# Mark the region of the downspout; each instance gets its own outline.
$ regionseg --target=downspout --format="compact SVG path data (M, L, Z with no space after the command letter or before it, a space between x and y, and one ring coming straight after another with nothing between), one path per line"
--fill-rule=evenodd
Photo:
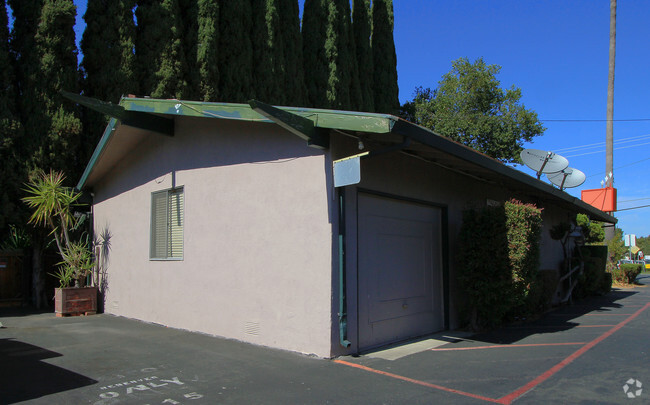
M346 276L345 253L345 188L341 187L338 192L339 196L339 225L338 229L339 259L339 313L338 311L339 321L340 345L346 348L350 347L351 343L347 338L347 312L346 289Z

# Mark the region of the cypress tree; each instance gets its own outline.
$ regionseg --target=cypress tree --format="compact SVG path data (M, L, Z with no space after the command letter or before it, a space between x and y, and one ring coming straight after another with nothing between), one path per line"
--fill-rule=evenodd
M196 56L197 64L197 70L199 78L198 89L198 98L204 101L218 101L219 97L218 89L219 83L219 3L213 0L198 0L198 9L197 13L198 21L197 52Z
M198 98L204 101L217 101L219 97L218 89L219 83L219 3L212 0L198 0L198 23L197 60L197 70L199 78L198 91L199 95Z
M373 24L372 41L372 47L374 74L374 103L375 111L383 113L397 114L399 109L398 87L397 80L397 64L395 48L393 36L393 9L392 0L373 0L372 17Z
M251 0L221 0L219 11L219 30L219 98L225 102L246 102L250 99L256 97L253 87L253 55L251 38L252 22Z
M280 27L283 40L284 58L284 67L285 71L283 91L286 95L286 104L296 106L304 106L306 102L306 91L304 78L302 48L302 40L300 32L300 22L298 0L279 0L280 14Z
M0 86L3 90L0 94L0 162L3 162L0 166L0 243L8 231L8 225L21 223L19 213L23 210L19 201L19 191L22 185L23 178L23 168L16 152L14 144L21 135L21 126L14 107L16 102L15 83L15 78L13 74L12 58L9 52L9 38L7 24L8 20L5 0L0 0L1 7L0 14Z
M351 38L350 6L348 0L306 0L303 15L303 50L305 78L310 105L314 107L345 109L353 108L354 97L351 97L352 75L354 68L353 60L354 56Z
M182 36L183 42L185 69L184 76L187 83L187 88L183 97L188 100L201 100L200 85L200 74L197 73L199 69L198 60L198 42L199 20L198 12L199 10L198 0L179 0L183 32Z
M136 11L137 22L136 37L136 64L139 74L140 92L155 98L184 98L188 92L187 69L187 64L183 37L184 29L178 0L138 0Z
M135 26L133 11L135 0L115 0L111 1L97 0L88 0L86 12L84 16L86 27L81 40L81 49L84 56L81 65L83 76L82 88L84 95L105 101L117 103L122 95L130 93L137 94L137 81L135 75ZM83 109L84 146L85 156L89 157L109 118L89 109Z
M39 102L44 110L46 126L43 133L29 134L40 137L41 141L35 156L34 166L43 169L50 168L63 171L72 183L80 177L87 158L79 151L81 136L81 122L72 103L64 99L60 93L61 90L77 92L79 81L74 27L76 16L76 7L71 0L45 0L35 38L36 48L39 58L38 88L40 92ZM37 119L40 113L33 117L29 117L30 121Z
M254 63L253 68L253 85L255 92L255 97L264 102L272 104L285 104L285 98L282 89L285 74L283 40L281 33L279 0L252 0L252 46Z
M375 111L374 107L373 76L373 68L372 51L370 45L371 30L370 17L370 0L353 0L353 24L354 40L356 51L356 59L358 66L358 75L361 94L361 102L359 106L359 110L371 112Z
M327 8L328 0L305 0L303 11L302 30L303 56L303 64L305 75L305 79L307 102L307 107L328 107L327 89L329 69L328 62L325 51L325 46L327 30Z

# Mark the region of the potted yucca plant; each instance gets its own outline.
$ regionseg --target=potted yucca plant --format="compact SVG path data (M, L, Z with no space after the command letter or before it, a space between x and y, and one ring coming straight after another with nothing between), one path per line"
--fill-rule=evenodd
M63 173L50 170L49 174L42 171L37 172L25 190L29 195L22 200L34 211L28 223L45 226L51 229L58 249L62 259L58 271L52 274L58 279L60 285L55 290L55 312L57 316L84 314L95 314L97 309L97 286L86 286L86 282L95 265L94 257L87 243L72 241L70 237L70 230L75 228L77 222L71 209L82 194L63 185L65 178Z

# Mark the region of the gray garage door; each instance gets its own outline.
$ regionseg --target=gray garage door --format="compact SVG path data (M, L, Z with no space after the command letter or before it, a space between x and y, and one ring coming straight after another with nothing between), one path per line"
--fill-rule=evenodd
M359 349L366 349L438 331L444 329L443 308L441 252L441 210L433 207L365 194L359 194L358 216L359 326Z

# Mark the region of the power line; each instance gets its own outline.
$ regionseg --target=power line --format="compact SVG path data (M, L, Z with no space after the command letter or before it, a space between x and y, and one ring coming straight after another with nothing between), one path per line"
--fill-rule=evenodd
M629 200L619 200L618 203L629 202L645 200L649 200L650 198L650 197L646 197L648 198L641 198Z
M605 146L605 142L600 142L596 143L570 147L566 148L554 149L555 152L564 152L562 153L573 152L579 150L586 149L590 149L596 147L601 147ZM631 142L645 139L650 138L650 134L646 134L642 135L621 139L614 142L617 144L627 143Z
M538 121L549 122L607 122L610 120L605 119L541 119ZM650 118L634 118L632 119L616 119L610 121L614 122L637 122L650 121Z
M632 210L637 209L643 208L650 207L650 205L644 205L642 206L634 207L622 209L617 209L617 212L622 211Z
M587 152L579 154L566 156L564 157L575 157L588 155L593 154L602 153L606 151L602 150L598 150L591 152ZM619 150L623 149L632 148L639 146L650 144L650 140L649 142L635 144L635 145L624 146L616 148L613 149L615 150Z

